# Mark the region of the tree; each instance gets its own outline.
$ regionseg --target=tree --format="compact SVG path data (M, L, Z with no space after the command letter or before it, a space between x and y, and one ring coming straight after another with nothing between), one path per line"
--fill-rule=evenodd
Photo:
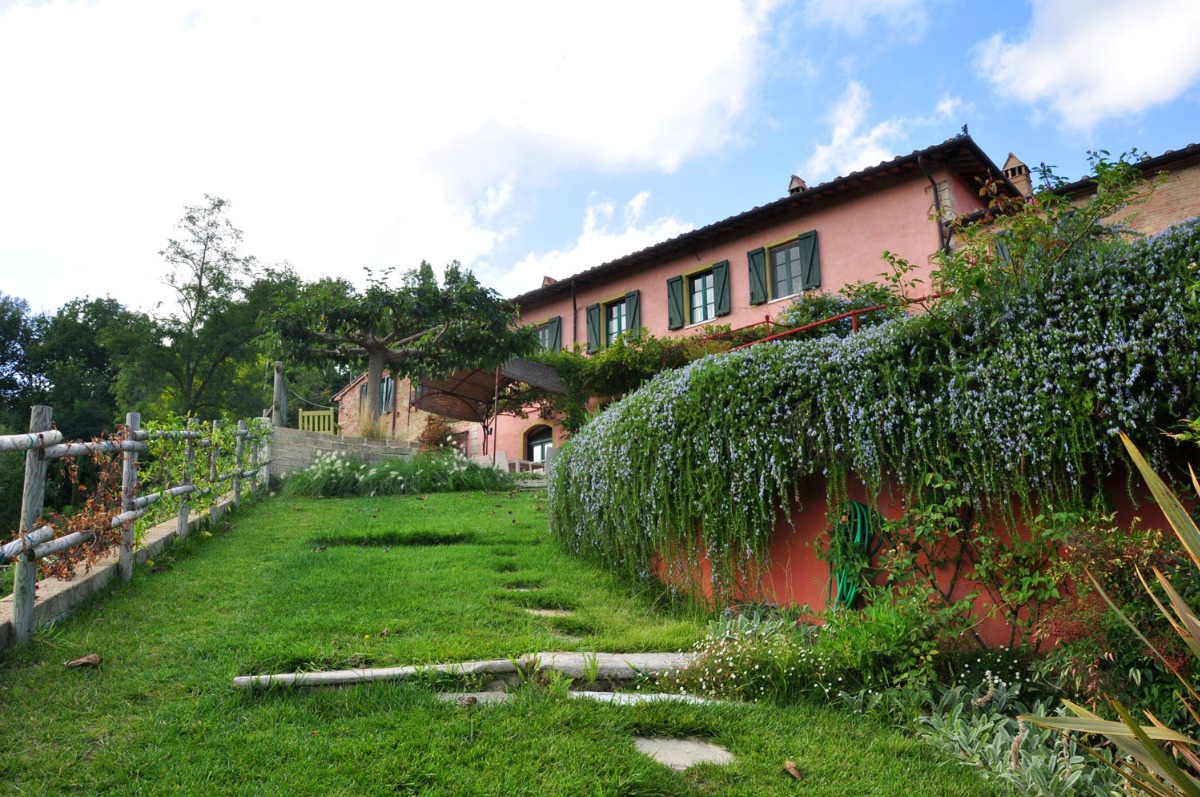
M171 238L161 254L172 268L165 281L175 292L180 313L154 319L158 344L123 367L121 398L140 398L143 405L154 398L162 409L189 415L232 409L230 402L249 381L257 380L257 352L253 342L260 332L257 325L258 309L245 300L246 281L255 273L256 259L238 254L243 234L226 218L227 200L205 194L206 204L185 207L185 214L176 227L184 234L179 239Z
M0 424L23 428L21 415L25 414L24 423L28 423L28 394L33 378L30 367L29 351L34 335L28 304L25 300L0 293Z
M388 286L389 268L380 279L369 273L367 290L360 292L344 280L324 280L304 287L294 302L276 318L276 329L298 357L356 362L367 361L367 418L379 417L381 405L380 384L385 367L396 376L439 376L462 368L491 367L534 350L532 330L518 327L518 311L491 290L480 285L473 274L455 262L447 266L440 286L429 263L424 263L404 275L401 288Z
M66 303L54 316L42 316L35 319L35 341L30 350L31 367L40 377L43 383L39 400L53 407L56 426L69 439L89 438L111 428L118 418L116 394L115 364L139 354L155 342L146 317L128 310L113 298L98 299L76 299Z

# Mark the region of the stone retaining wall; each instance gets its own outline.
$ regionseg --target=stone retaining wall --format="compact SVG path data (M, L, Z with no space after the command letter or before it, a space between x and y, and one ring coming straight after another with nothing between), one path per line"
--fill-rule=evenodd
M399 457L410 458L415 450L411 443L394 439L376 439L316 433L281 427L273 428L271 474L276 477L309 467L316 459L319 454L339 453L345 456L358 458L370 462L377 462L385 459Z

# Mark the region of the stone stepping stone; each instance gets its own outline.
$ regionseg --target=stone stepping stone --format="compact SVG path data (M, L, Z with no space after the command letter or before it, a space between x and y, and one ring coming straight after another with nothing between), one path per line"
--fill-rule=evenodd
M635 737L633 742L639 751L676 771L683 771L697 764L707 763L726 765L736 761L731 753L723 747L691 737L679 739Z
M717 702L705 698L689 695L665 693L624 693L585 691L570 691L569 696L575 699L586 699L618 705L636 705L660 702L670 702L694 704L707 704ZM477 705L492 705L510 702L513 696L510 692L486 691L484 692L458 692L438 693L437 698L444 702L450 702L465 707Z
M702 697L684 694L664 693L624 693L581 691L571 691L570 697L580 699L587 699L619 705L637 705L651 703L666 702L696 704L710 704L718 702Z
M535 616L551 618L570 617L575 615L573 611L561 609L547 609L525 608L524 611Z

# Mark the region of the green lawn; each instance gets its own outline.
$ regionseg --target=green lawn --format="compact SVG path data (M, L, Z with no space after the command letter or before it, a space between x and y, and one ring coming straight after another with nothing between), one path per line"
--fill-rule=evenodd
M563 553L548 539L539 496L473 494L402 498L329 500L274 498L247 509L207 537L196 535L157 560L158 573L140 567L133 584L114 588L23 650L0 652L0 794L395 795L786 795L1003 794L1001 789L896 731L820 706L719 705L618 707L568 699L561 689L522 687L510 705L465 708L439 702L426 684L381 684L326 690L235 691L230 680L243 673L499 658L543 650L637 651L686 648L704 632L702 618L676 610ZM727 746L738 763L673 773L634 751L633 735L696 735ZM61 662L92 651L105 657L100 670L67 670ZM546 618L529 615L521 606L573 609L572 617ZM806 777L798 782L781 773L784 760L795 760Z

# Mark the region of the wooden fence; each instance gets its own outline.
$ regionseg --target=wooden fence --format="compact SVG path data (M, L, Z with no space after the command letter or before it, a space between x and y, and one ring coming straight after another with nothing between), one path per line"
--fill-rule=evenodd
M139 413L127 414L125 432L118 438L88 442L64 442L62 434L52 428L52 408L45 406L33 406L28 434L0 436L0 452L25 452L26 462L18 538L0 546L0 562L15 561L12 622L14 642L19 645L28 642L34 632L34 604L39 561L96 539L96 529L62 533L42 521L48 461L96 454L122 456L121 502L108 520L111 529L121 528L118 568L124 582L132 580L135 539L134 523L149 512L151 506L172 497L179 499L177 536L186 537L192 499L219 492L224 484L230 481L234 506L241 502L243 483L248 480L251 491L267 480L270 436L265 426L261 433L250 430L246 420L238 421L232 460L222 455L218 420L202 428L191 418L186 429L142 431ZM150 440L183 447L182 471L177 484L142 495L139 489L139 455L150 451ZM208 449L207 472L197 479L196 449ZM223 461L229 469L220 473ZM208 482L203 489L197 481Z

